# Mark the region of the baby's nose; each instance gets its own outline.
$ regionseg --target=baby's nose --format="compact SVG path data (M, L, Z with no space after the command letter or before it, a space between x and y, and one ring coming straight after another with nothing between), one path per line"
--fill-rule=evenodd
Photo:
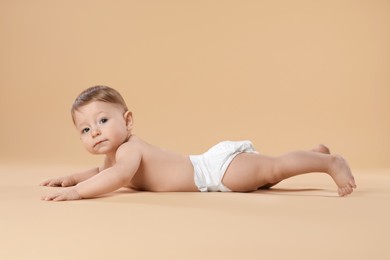
M95 129L93 130L92 131L92 136L95 137L99 136L101 133L99 129Z

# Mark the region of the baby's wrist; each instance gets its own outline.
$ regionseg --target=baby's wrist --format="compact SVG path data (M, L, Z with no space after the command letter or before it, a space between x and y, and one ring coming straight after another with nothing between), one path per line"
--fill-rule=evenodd
M78 197L78 199L83 199L83 195L82 197L79 190L78 184L72 188L74 189L74 190Z

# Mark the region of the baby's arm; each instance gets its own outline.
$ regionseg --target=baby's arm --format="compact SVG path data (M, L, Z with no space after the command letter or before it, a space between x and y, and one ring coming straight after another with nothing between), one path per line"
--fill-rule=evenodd
M116 155L116 164L110 168L104 170L92 177L78 184L74 187L64 189L42 198L45 200L52 200L56 201L67 200L72 200L86 198L90 198L114 191L127 185L131 180L137 171L141 161L142 155L141 151L131 146L130 144L126 143L119 148Z
M73 186L77 184L90 178L99 173L99 168L95 168L91 169L81 172L66 176L64 176L52 179L49 179L45 181L40 184L41 186L60 187L66 187Z

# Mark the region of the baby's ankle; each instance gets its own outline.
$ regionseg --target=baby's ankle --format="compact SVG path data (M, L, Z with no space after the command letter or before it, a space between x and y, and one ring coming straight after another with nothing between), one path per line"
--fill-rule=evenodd
M328 166L328 170L327 172L331 175L333 175L337 173L340 166L342 162L342 157L339 155L330 155L330 162Z

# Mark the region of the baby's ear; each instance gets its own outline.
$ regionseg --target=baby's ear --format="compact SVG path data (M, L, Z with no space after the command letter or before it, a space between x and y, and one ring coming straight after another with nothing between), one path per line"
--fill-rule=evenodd
M124 117L126 124L128 130L131 130L133 127L133 119L132 112L128 111L126 111L124 115Z

